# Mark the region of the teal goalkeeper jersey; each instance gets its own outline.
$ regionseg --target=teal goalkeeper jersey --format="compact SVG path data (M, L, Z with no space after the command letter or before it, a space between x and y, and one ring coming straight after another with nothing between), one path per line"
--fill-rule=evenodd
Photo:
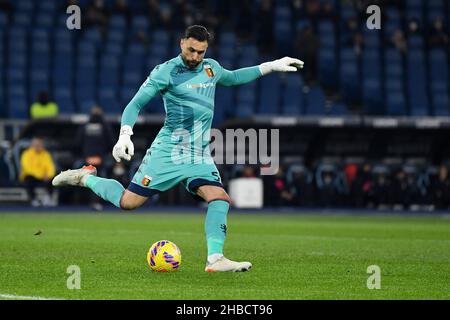
M163 98L166 117L164 124L151 146L169 150L174 144L189 143L200 152L209 144L209 131L211 127L214 111L214 98L217 85L229 86L245 84L262 76L258 66L249 67L231 71L224 68L215 60L206 58L194 69L188 69L180 55L155 67L125 109L122 116L121 125L128 125L133 127L137 119L139 112L158 92Z

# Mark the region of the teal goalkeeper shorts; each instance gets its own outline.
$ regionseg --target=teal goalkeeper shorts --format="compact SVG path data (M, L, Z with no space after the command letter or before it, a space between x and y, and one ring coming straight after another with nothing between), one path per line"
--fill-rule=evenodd
M183 183L184 187L195 197L193 198L200 200L196 195L197 188L204 185L209 185L223 187L219 172L211 157L205 161L190 161L187 163L174 162L170 153L161 149L150 148L143 159L128 188L129 191L145 197L150 197L154 195L168 190L174 187L179 183Z

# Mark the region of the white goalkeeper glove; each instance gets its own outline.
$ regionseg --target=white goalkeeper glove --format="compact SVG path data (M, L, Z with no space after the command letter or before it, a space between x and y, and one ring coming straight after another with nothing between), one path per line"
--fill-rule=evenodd
M259 65L259 69L260 69L262 75L266 75L267 74L275 71L282 72L294 72L298 70L297 68L303 68L304 62L298 59L293 58L289 57L285 57L280 59L268 62L263 63Z
M133 135L132 127L125 125L121 127L119 138L116 144L113 148L112 154L116 162L121 162L121 158L125 160L130 161L132 156L134 155L134 146L131 140L131 135Z

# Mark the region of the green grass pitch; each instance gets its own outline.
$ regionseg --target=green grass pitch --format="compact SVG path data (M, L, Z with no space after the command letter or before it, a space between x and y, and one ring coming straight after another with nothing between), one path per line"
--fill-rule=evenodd
M229 232L225 246L225 255L231 259L252 261L253 270L243 273L204 273L206 247L203 228L204 214L154 213L123 213L0 213L0 299L9 295L69 299L292 299L450 299L450 216L327 215L239 214L231 212L228 217ZM176 273L153 273L146 264L146 253L153 242L164 239L171 240L179 246L182 252L182 266ZM81 270L81 290L69 290L66 285L68 265L78 265ZM381 268L381 289L367 289L367 268L372 264Z

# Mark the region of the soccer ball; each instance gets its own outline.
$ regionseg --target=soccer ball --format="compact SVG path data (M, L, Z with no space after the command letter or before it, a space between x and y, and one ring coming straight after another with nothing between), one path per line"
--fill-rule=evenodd
M174 243L167 240L162 240L153 244L149 250L147 254L147 260L148 264L153 271L160 272L168 272L177 271L181 264L181 253L178 247Z

